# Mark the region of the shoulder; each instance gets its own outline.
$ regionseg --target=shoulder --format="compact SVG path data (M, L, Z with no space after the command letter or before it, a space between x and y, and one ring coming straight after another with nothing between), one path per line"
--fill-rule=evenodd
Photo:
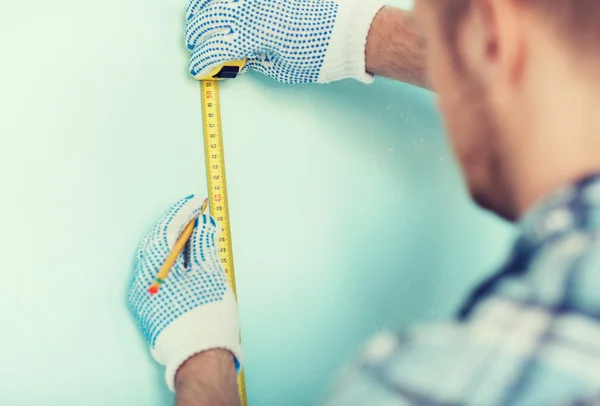
M567 309L572 312L578 312L593 308L595 312L600 312L600 295L594 294L600 290L600 233L583 230L573 230L533 248L528 248L524 252L517 252L505 268L495 276L494 287L487 292L484 300L491 297L499 297L529 306L537 306L550 309ZM518 258L526 258L523 262Z
M566 283L566 290L565 307L573 311L575 311L587 316L600 319L600 232L594 235L590 235L587 243L579 255L573 256L571 264L571 273Z
M520 282L527 287L524 301L548 307L560 308L566 311L584 314L594 317L600 317L600 262L600 234L596 232L575 231L546 244L538 253L531 265L530 269L526 272ZM515 299L519 299L517 295L508 295Z
M478 300L466 321L421 327L400 335L386 333L377 336L366 345L357 358L344 369L328 398L327 406L352 405L386 406L391 405L445 405L450 404L473 405L543 405L600 404L600 264L600 236L597 231L575 230L550 241L530 253L526 262L514 261L501 273L497 284Z
M478 339L467 327L454 323L422 327L405 334L399 335L384 333L377 336L368 343L355 360L342 371L327 404L331 406L350 405L426 404L430 405L445 404L464 404L468 399L474 404L486 404L478 401L478 396L490 397L489 390L502 387L500 380L496 380L494 385L487 385L488 390L478 394L472 389L482 377L485 360L494 355L495 346L491 343L485 343L485 338ZM486 379L494 380L493 376Z
M535 309L525 309L512 302L501 299L490 299L476 312L468 323L453 323L417 328L403 335L381 334L371 340L360 353L358 357L343 370L328 398L327 406L348 405L435 405L448 404L481 405L529 404L534 405L567 404L583 399L588 399L600 392L600 345L594 343L597 338L600 344L600 325L578 317L559 319Z

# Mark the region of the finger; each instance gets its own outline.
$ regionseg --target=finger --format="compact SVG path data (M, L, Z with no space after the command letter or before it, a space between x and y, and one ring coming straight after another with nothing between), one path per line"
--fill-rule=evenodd
M186 18L188 21L192 19L196 16L202 13L203 10L208 6L212 4L222 3L223 4L231 5L240 1L238 0L192 0L189 4L186 10Z
M172 281L177 281L179 277L184 277L191 268L191 264L187 261L187 257L190 251L189 252L190 240L184 249L177 258L170 271L171 276L167 278L167 282L169 281L174 282Z
M195 48L190 59L189 68L190 73L197 78L202 78L209 74L216 67L226 62L246 58L234 45L231 40L231 35L220 33L210 37L210 38Z
M281 82L278 72L276 72L276 68L272 60L263 55L258 58L249 59L247 63L248 68L252 69L260 73L273 78Z
M233 34L233 27L236 23L231 16L228 9L224 8L222 4L214 4L209 6L199 15L190 20L186 26L184 34L186 44L189 50L194 50L196 46L205 42L208 38L217 34L229 35Z
M165 264L167 259L172 252L174 244L170 245L166 244L161 236L151 241L143 255L140 268L138 266L137 278L142 281L146 286L146 290L154 281ZM182 273L185 269L182 253L178 253L174 263L169 270L170 273L175 270Z
M146 292L156 277L158 273L157 267L153 265L151 261L146 260L146 256L152 255L147 250L144 254L144 260L140 262L136 268L135 275L132 281L130 292L130 295L134 293L139 294L139 292Z
M136 255L135 263L135 267L137 268L142 260L143 254L146 251L151 235L146 235L148 236L145 236L140 246Z
M219 2L208 4L205 8L187 22L185 29L185 39L188 49L192 50L198 45L205 41L212 35L218 33L229 34L233 34L233 28L235 24L233 13L227 3Z
M149 248L154 248L159 251L165 251L170 252L184 229L201 211L204 202L203 198L192 195L183 199L176 203L158 223L153 232L149 246Z
M145 260L140 262L139 266L136 267L136 272L129 289L128 300L129 306L132 311L138 320L142 317L147 307L146 298L147 300L149 294L148 289L154 281L158 271L147 261ZM144 257L148 254L145 251Z
M194 0L190 1L186 9L186 18L188 21L194 17L200 9L201 9L211 2L211 0Z
M136 274L134 278L134 282L137 290L147 291L150 286L158 275L185 227L201 213L204 203L204 199L193 195L185 198L176 203L158 223L151 234L145 240L138 254L136 264ZM184 267L181 253L179 253L174 263L170 268L169 271L177 270L183 273Z

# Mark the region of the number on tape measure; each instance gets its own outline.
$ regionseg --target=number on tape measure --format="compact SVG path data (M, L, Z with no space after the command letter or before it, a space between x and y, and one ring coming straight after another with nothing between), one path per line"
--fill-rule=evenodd
M202 81L201 83L205 158L210 205L210 213L222 227L217 242L222 266L234 293L237 296L233 258L229 217L223 144L220 111L220 102L217 82L209 81ZM238 377L238 389L242 406L247 406L244 371Z

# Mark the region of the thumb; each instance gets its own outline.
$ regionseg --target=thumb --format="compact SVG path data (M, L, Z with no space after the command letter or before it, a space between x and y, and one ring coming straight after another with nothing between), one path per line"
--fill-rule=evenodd
M167 213L159 221L152 234L151 240L155 243L162 244L170 250L172 249L185 227L194 219L199 215L204 204L204 199L191 195L181 200L171 207Z
M158 271L164 263L171 252L186 226L192 221L201 213L204 203L204 199L191 195L181 200L171 207L169 211L163 216L149 236L147 244L144 252L144 256L151 267ZM183 270L185 266L183 259L183 255L179 255L173 267L175 269L179 269Z

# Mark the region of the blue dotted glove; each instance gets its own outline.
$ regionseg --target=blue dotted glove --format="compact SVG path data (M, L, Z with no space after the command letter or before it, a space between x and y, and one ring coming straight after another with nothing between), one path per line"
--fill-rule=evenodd
M131 285L128 299L130 307L155 359L166 367L166 378L168 386L173 390L175 374L180 366L190 357L205 350L220 348L230 350L235 357L238 371L241 367L243 357L239 336L239 322L236 302L221 265L215 241L217 230L215 219L207 215L200 215L203 199L190 196L174 205L142 243L136 259L134 277ZM186 225L195 218L198 223L184 251L179 257L157 295L151 296L147 291Z
M346 78L353 78L366 83L373 81L373 77L365 71L365 48L368 32L373 19L383 5L379 0L192 0L188 7L185 37L188 47L192 52L189 72L198 79L206 77L214 68L225 62L248 58L247 66L268 75L281 82L288 83L328 82Z

